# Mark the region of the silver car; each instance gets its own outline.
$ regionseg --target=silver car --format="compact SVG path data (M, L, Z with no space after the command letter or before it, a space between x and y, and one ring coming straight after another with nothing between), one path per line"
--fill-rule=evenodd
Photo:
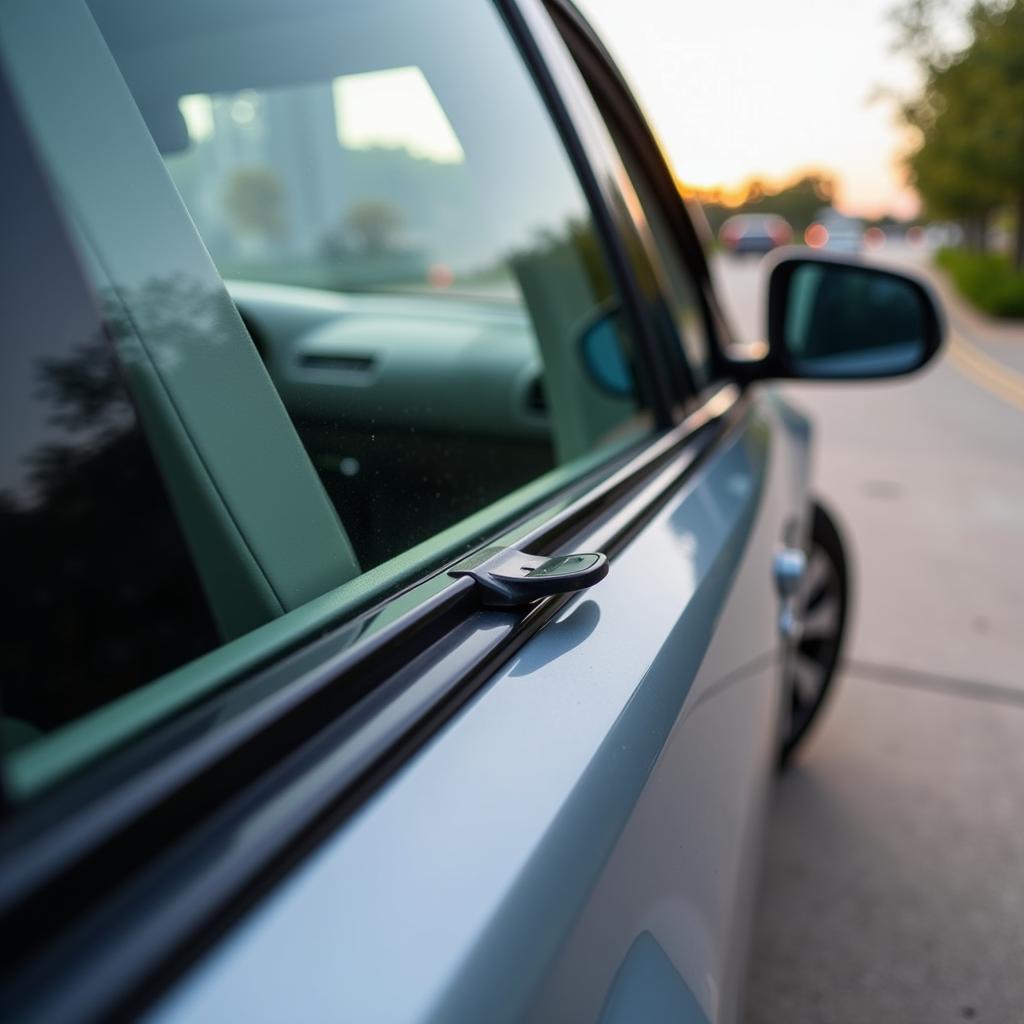
M848 596L843 548L831 517L812 499L809 422L774 393L771 381L871 379L915 372L940 346L940 317L925 286L866 264L793 249L773 254L764 346L738 353L708 275L700 243L648 126L597 38L563 0L140 0L5 0L0 6L0 129L4 141L0 507L4 593L0 703L3 749L0 902L5 1020L316 1021L735 1021L740 1011L760 820L774 771L811 725L839 657Z

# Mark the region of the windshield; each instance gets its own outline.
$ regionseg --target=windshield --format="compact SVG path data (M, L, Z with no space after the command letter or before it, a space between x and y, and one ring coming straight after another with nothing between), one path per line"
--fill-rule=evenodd
M499 138L519 138L516 110L494 109L466 84L484 73L469 41L451 38L466 13L459 4L325 3L320 0L298 0L285 27L277 5L224 3L211 10L231 25L216 24L210 8L190 0L154 19L130 19L121 0L95 0L92 4L174 181L223 278L348 292L365 290L449 292L517 302L521 290L510 266L521 251L536 247L551 222L564 223L566 209L585 215L574 181L563 175L537 175L527 184L518 173ZM546 151L558 140L530 136L529 168L565 158ZM219 30L231 43L212 56Z

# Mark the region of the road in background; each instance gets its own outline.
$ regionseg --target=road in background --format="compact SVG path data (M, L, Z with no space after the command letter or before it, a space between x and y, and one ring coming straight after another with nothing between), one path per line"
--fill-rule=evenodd
M1024 1021L1024 329L993 326L949 296L950 345L934 367L904 383L786 386L786 394L816 423L816 490L841 523L853 563L856 607L842 676L818 728L776 791L768 825L766 857L752 957L748 1017L750 1024L854 1022ZM741 336L759 337L762 271L755 261L721 259L713 269ZM907 250L886 253L897 262L921 261Z

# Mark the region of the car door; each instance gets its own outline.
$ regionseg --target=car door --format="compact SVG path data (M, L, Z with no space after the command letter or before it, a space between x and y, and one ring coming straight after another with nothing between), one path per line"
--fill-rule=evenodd
M141 614L164 658L130 657L109 613L77 640L104 669L68 695L82 665L41 660L58 647L48 614L27 615L4 678L5 733L22 732L4 751L5 806L0 901L7 931L23 938L7 955L6 1004L22 1018L71 1019L141 1012L176 1019L638 1019L654 991L669 1015L733 1016L759 805L772 760L779 699L771 554L800 516L804 425L781 407L683 359L669 270L623 162L549 16L536 5L453 4L427 12L410 5L180 5L138 20L125 4L61 0L44 13L28 2L7 5L2 26L12 139L25 123L26 177L48 182L33 202L49 209L53 236L113 347L115 367L150 457L184 544L172 564L194 566L197 580L163 588L169 607ZM481 571L494 548L540 558L596 550L609 556L609 575L591 586L501 608ZM402 219L379 195L409 195L410 169L429 174L430 218ZM132 607L149 547L125 563L119 613ZM169 627L205 600L210 612L186 647ZM340 218L323 165L345 174L356 198ZM62 592L61 621L77 628L92 591ZM397 121L357 128L365 96ZM713 301L691 268L709 340L715 337ZM87 437L83 463L93 467L117 433ZM95 581L104 569L87 551L60 548ZM94 528L110 547L103 501ZM79 400L77 424L97 407Z

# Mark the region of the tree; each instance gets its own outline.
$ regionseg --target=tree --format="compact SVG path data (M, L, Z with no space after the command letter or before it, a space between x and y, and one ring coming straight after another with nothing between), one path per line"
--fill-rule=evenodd
M924 77L921 93L903 106L903 120L918 132L919 144L907 157L908 171L930 214L959 218L965 221L969 238L980 247L984 247L987 222L996 209L1013 207L1016 224L1013 258L1016 268L1024 270L1024 0L975 0L964 16L970 43L956 51L940 43L935 21L950 5L939 0L908 0L893 13L903 47L916 59Z
M790 184L772 191L757 179L748 184L743 202L737 206L728 206L714 199L703 202L710 226L716 232L727 217L739 213L777 214L785 218L797 233L801 233L814 219L821 208L833 204L836 190L834 179L826 173L817 171L807 171Z
M975 112L984 98L977 95L977 82L968 61L962 60L932 72L930 87L920 99L905 108L904 118L920 132L921 144L908 156L907 165L910 178L931 215L963 220L968 241L977 248L985 248L986 229L991 214L1000 204L1002 196L986 169L991 160L985 153L984 139L978 136Z
M400 210L386 200L369 198L355 203L350 210L347 217L348 225L361 241L366 252L377 254L387 251L393 247L393 238L398 229L402 226L403 218Z
M971 23L974 39L968 58L975 84L974 94L982 104L975 112L974 133L982 174L993 189L1001 194L1014 210L1016 222L1013 256L1015 268L1024 271L1024 0L1016 1L1003 9L979 5L974 10Z
M283 233L284 227L282 208L284 196L281 182L273 171L264 167L242 167L234 171L228 180L224 196L225 210L240 234L252 236L262 241L273 239Z

